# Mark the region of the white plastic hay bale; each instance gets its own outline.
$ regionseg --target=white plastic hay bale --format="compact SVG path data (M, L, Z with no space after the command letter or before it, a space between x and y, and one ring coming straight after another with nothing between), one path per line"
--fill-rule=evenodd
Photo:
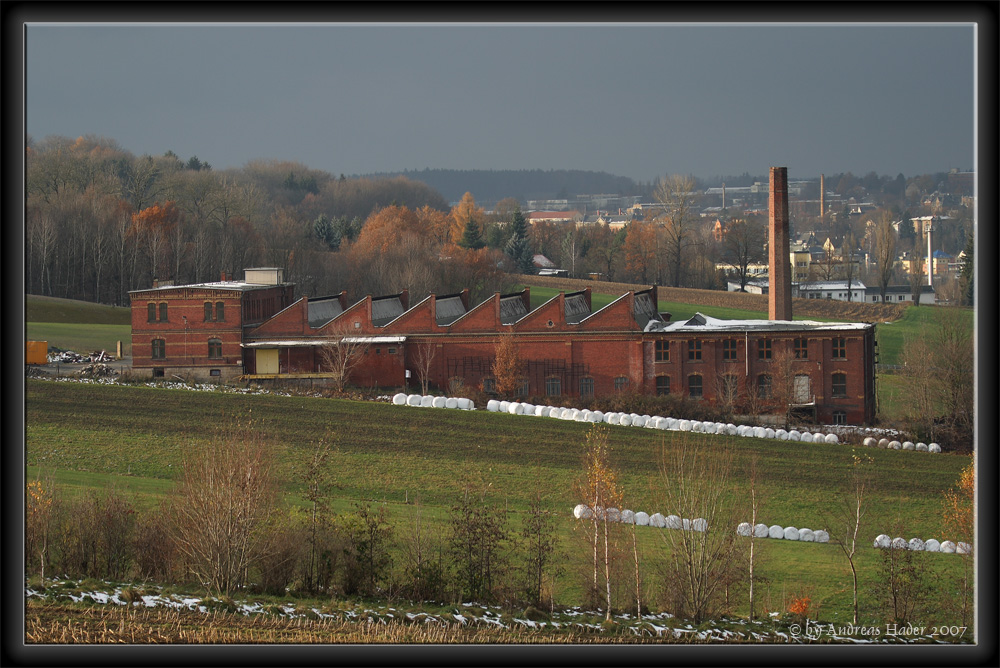
M703 429L703 422L694 420L690 422L690 429L692 433L701 433Z
M583 504L578 504L574 509L574 517L578 519L589 519L593 517L593 514L591 510L587 505Z
M831 433L826 435L825 442L829 444L839 444L839 437L835 434Z
M883 438L879 439L878 444L877 442L877 447L884 449L888 447L890 441L888 439L883 437Z
M753 437L758 438L763 438L766 436L766 432L765 428L759 426L753 427Z
M447 398L445 403L445 407L449 409L459 409L459 399L452 397Z
M648 526L649 524L650 518L648 514L642 511L637 511L634 516L635 524L638 526Z
M787 441L799 441L801 435L799 431L793 429L788 432L788 436Z
M686 518L685 518L683 519L682 520L682 529L686 531L690 531L692 528L692 523L690 519Z
M606 514L607 520L610 522L619 522L621 519L621 513L619 509L612 507L608 507Z
M776 431L772 428L765 428L765 433L764 438L770 439L774 439L776 436Z
M606 412L604 418L605 423L608 424L617 425L618 423L619 414L615 412Z
M698 532L706 532L708 528L708 524L706 519L702 518L695 518L691 523L691 529Z
M926 452L928 451L928 446L927 444L922 442L918 442L915 447L916 452L917 451Z
M597 423L603 423L605 419L605 414L600 411L592 411L592 422Z
M901 448L901 443L896 440L892 440L894 441L890 441L887 447L890 449L896 450L900 450Z
M398 393L393 396L392 401L393 405L406 405L407 395L404 393Z
M535 416L535 405L528 403L522 403L523 409L523 414L527 416Z
M753 526L753 533L754 537L759 538L767 538L769 535L769 528L766 524L758 523Z
M687 420L680 420L678 427L681 431L689 432L692 428L691 426L691 422Z
M814 439L813 434L807 431L800 433L799 442L812 443Z
M499 412L504 413L509 413L510 402L505 400L501 400L499 406Z
M646 419L642 416L636 416L632 422L632 426L637 427L644 427L646 423Z
M891 545L891 539L888 535L884 534L880 534L873 540L873 547L881 549L888 549Z
M955 543L949 540L946 540L940 543L940 552L947 553L953 553L956 551L956 547Z
M753 533L753 528L751 524L747 522L741 522L737 527L737 533L739 536L748 537Z
M657 528L664 528L665 524L665 519L663 515L657 512L649 517L649 526Z
M956 554L969 554L972 550L971 545L965 542L956 542L955 551Z
M540 405L539 406L535 406L534 413L535 416L546 417L548 416L548 411L549 407Z
M811 529L807 528L799 528L799 536L798 540L801 542L814 542L815 538L814 533Z
M863 443L864 447L875 447L877 444L877 440L871 436L864 438Z
M788 432L783 429L779 429L775 431L775 438L783 441L788 440Z
M933 453L940 453L941 451L941 446L936 443L932 443L928 445L928 452Z
M414 394L415 395L409 395L407 399L407 405L414 407L418 407L421 406L422 396Z
M816 530L812 533L814 533L815 542L820 543L829 543L829 535L827 531L823 530Z
M563 409L560 407L551 407L549 413L549 417L555 419L561 419Z
M902 449L904 450L911 451L915 450L915 446L914 442L906 441L902 443Z
M678 419L671 417L666 417L667 425L666 429L671 430L678 430Z
M434 397L432 400L432 407L437 408L445 408L447 403L447 397Z
M897 537L892 540L891 545L891 549L909 549L909 543L903 537Z
M665 519L665 528L672 529L680 529L683 527L683 523L680 517L676 515L670 514Z
M799 538L799 532L797 528L792 526L784 527L783 534L783 538L786 540L792 540L797 541Z
M771 525L768 530L768 534L769 538L776 539L784 539L784 529L779 525Z
M935 539L929 539L925 542L924 551L929 552L939 552L941 548L941 543Z
M725 425L725 433L730 436L734 436L738 434L736 425L730 423Z
M632 419L630 415L626 414L621 414L618 420L618 424L621 426L630 426L632 423Z
M917 551L923 551L925 548L925 543L922 539L914 537L909 540L908 545L910 550Z
M635 521L635 513L628 509L623 509L620 514L620 522L627 524L633 524Z
M575 408L569 408L564 411L563 415L563 419L570 421L577 421L582 412Z
M511 402L508 406L507 413L514 415L523 415L524 411L524 407L522 403L518 402Z
M499 412L500 403L498 400L492 399L488 401L487 406L487 410L491 412Z
M812 440L813 443L825 443L825 434L816 432L812 434L813 439Z
M423 407L432 407L434 398L432 395L422 395L420 406Z

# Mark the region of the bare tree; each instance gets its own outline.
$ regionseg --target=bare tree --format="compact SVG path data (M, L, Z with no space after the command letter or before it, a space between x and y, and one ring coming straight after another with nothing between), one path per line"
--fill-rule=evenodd
M877 278L880 290L881 302L885 302L886 290L892 278L894 272L896 259L896 244L897 240L896 233L892 225L892 217L890 212L883 210L876 220L874 242L875 256L877 267Z
M186 454L182 478L168 508L172 538L193 573L215 593L221 595L244 585L248 569L264 554L264 529L275 507L276 494L272 458L260 428L250 417L233 419L221 427L211 442Z
M856 278L857 268L856 262L857 254L857 242L853 231L848 230L843 239L841 250L841 257L843 265L843 274L847 284L847 302L853 301L852 288L852 284Z
M850 466L843 482L844 486L841 494L835 500L828 518L832 542L840 547L851 569L853 584L853 621L855 625L859 623L858 574L855 560L860 535L870 503L870 499L876 479L874 459L868 455L855 452L851 457Z
M662 219L665 233L665 244L666 264L671 273L671 285L680 287L684 278L684 270L687 258L685 253L692 234L690 216L694 201L695 184L692 177L675 174L659 179L654 192L655 199L663 205L664 211Z
M755 585L757 578L755 574L755 567L759 558L759 548L754 529L759 522L760 510L763 500L760 485L760 476L759 459L756 453L752 453L750 460L747 478L749 497L750 523L748 557L749 619L753 620L755 616Z
M726 226L723 244L722 260L731 267L736 274L740 284L740 291L744 292L747 284L750 279L750 265L764 261L767 232L765 225L756 217L745 219L734 219Z
M608 437L608 428L601 424L593 424L587 435L584 456L584 472L574 486L577 497L583 499L590 512L586 536L593 555L593 592L595 596L600 589L599 573L603 580L606 619L610 620L612 603L611 593L614 566L619 557L619 521L611 514L620 512L623 495L623 491L618 481L617 473L611 464Z
M921 241L919 237L915 237L911 256L909 278L909 282L914 306L919 306L921 290L926 273L923 255L921 253Z
M734 530L743 512L730 488L730 477L733 466L733 452L727 448L710 452L705 448L696 448L688 436L662 447L660 465L663 507L690 523L688 529L663 531L662 535L669 552L666 573L665 599L679 614L689 617L698 623L719 613L726 602L728 585L733 582L743 562L745 545Z
M347 322L333 324L327 330L325 342L318 348L318 352L321 370L327 373L337 391L343 390L353 371L360 365L370 345L367 337L355 335Z
M432 342L424 342L416 345L413 361L421 387L421 391L424 395L428 394L428 388L430 377L437 351L437 345Z

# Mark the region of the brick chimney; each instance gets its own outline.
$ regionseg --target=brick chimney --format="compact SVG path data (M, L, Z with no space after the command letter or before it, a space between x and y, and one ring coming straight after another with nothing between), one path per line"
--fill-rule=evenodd
M768 318L772 320L792 320L792 307L789 244L789 222L787 188L787 167L770 167L769 199L769 237L768 241L769 283Z

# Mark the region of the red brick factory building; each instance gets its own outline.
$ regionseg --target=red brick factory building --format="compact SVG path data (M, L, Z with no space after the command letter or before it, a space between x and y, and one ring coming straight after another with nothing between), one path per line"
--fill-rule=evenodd
M863 323L825 323L791 320L790 272L779 273L768 294L773 306L768 320L719 320L698 314L686 321L671 322L657 311L657 288L627 292L603 308L592 312L590 287L575 293L561 293L532 310L529 289L509 295L496 294L476 305L469 304L468 290L453 295L430 295L411 306L407 292L350 302L346 293L321 298L292 300L294 285L282 282L281 269L246 269L245 280L152 288L131 292L133 373L142 376L229 380L323 383L330 375L323 367L321 348L346 338L364 346L363 358L351 374L350 383L393 391L418 388L423 373L435 389L460 397L464 388L493 389L492 363L501 334L514 332L524 368L524 395L552 397L606 396L629 389L648 394L673 394L713 402L745 398L750 391L766 396L783 377L794 386L792 404L807 420L829 424L871 424L875 417L875 324ZM787 206L772 206L771 238L781 240L781 224L787 246ZM783 193L784 168L772 168L772 192Z

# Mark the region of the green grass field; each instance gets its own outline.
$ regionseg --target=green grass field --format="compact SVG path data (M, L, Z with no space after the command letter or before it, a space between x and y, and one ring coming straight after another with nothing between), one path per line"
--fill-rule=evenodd
M114 356L117 349L117 341L122 342L124 356L131 356L131 310L126 307L117 307L72 300L32 295L25 295L26 341L46 341L48 346L77 352L83 354L103 350Z
M425 520L442 532L465 479L478 479L487 490L487 498L508 507L515 522L536 489L544 490L548 507L560 514L559 534L567 560L579 564L580 536L574 531L572 483L579 474L587 424L491 413L404 408L382 403L298 397L240 395L145 387L26 381L27 476L52 475L71 495L113 484L137 495L137 504L151 507L169 491L179 472L185 448L212 440L216 425L248 410L259 421L277 460L277 474L289 505L302 504L300 473L317 438L328 435L338 447L331 466L336 510L347 511L356 500L384 501L394 522L411 522L418 500ZM743 471L752 454L759 456L766 500L760 521L787 526L823 528L850 466L852 448L846 445L815 445L691 434L689 440L715 454L728 445L737 451L731 493L746 495ZM897 518L906 537L947 538L941 535L942 494L957 481L966 456L868 449L880 470L869 523L863 531L861 562L871 570L878 554L867 546L877 533L894 533ZM844 620L850 599L846 563L835 545L766 541L767 573L776 605L788 592L811 590L813 598ZM679 433L618 427L610 430L613 456L631 509L668 514L659 498L665 479L657 467L663 448L678 447ZM648 527L641 532L641 547L652 565L665 557L661 534ZM571 567L557 587L566 604L579 594L577 571ZM949 572L959 564L954 555L934 555L932 561Z

